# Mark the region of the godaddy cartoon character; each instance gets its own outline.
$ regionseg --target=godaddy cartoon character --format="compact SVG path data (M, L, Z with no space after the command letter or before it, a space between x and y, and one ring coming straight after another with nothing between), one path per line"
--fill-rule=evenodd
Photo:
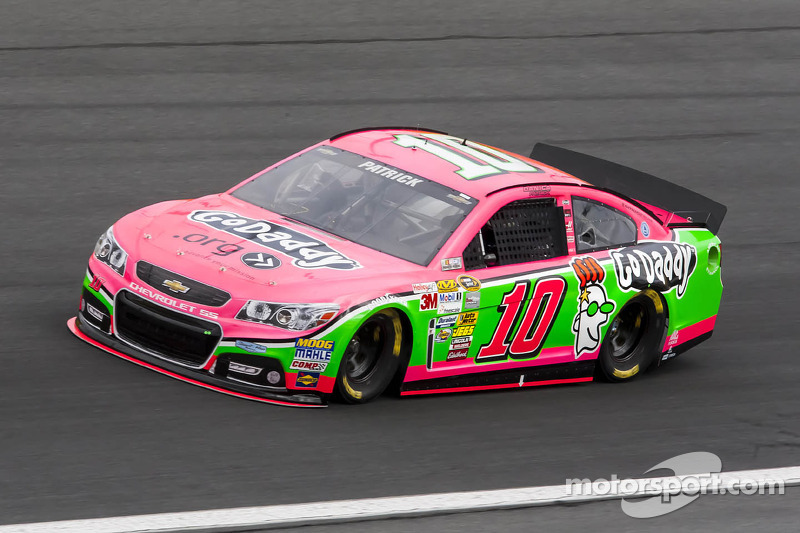
M592 352L599 347L601 340L600 327L608 322L608 318L615 308L615 304L607 298L606 291L602 284L605 275L604 271L594 258L589 257L582 259L574 259L572 264L580 283L580 293L578 299L578 312L575 317L572 328L576 335L575 348L575 359L579 358L584 352Z

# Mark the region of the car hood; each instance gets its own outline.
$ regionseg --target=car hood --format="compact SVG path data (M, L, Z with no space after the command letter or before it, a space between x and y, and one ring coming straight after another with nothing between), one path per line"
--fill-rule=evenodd
M137 261L145 261L178 274L230 292L233 297L297 303L335 302L345 306L379 295L408 291L410 281L419 281L428 269L307 226L225 194L220 194L187 201L167 202L144 208L125 217L113 226L116 240L129 254L129 270Z

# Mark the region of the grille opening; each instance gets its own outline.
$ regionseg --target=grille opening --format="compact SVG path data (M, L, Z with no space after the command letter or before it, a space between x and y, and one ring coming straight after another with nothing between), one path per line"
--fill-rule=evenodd
M175 298L198 304L219 307L231 300L231 295L227 292L149 263L145 261L138 261L136 265L136 275L144 282L156 289L166 294L173 294ZM176 281L188 289L183 293L172 291L168 286L164 285L164 281Z
M165 308L126 291L121 291L117 297L115 309L116 332L120 339L150 351L164 358L190 366L199 367L209 358L222 336L221 327L215 323L184 315Z

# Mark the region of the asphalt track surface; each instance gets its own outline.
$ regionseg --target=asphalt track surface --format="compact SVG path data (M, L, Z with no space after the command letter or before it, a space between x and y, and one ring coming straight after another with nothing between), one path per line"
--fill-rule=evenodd
M572 477L639 476L655 464L680 453L705 450L719 454L726 470L800 465L799 263L800 7L796 1L674 1L344 2L144 1L140 2L5 0L0 9L0 98L2 365L0 381L0 524L368 497L559 484ZM366 125L423 125L525 153L540 139L626 164L691 187L729 206L722 232L725 293L714 337L662 369L623 386L602 384L406 399L386 398L369 405L312 411L275 407L234 399L174 381L105 354L72 337L64 324L76 309L85 262L98 235L121 214L164 199L195 197L224 189L282 157L337 132ZM627 518L613 503L394 522L390 527L444 530L519 529L540 524L559 531L581 524L602 530L706 525L730 529L794 525L796 490L782 497L726 497L701 501L666 518L643 522Z

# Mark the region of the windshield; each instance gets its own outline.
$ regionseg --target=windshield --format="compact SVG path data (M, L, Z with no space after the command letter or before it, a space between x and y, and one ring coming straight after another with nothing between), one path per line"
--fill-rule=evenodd
M298 156L262 174L233 191L232 196L298 221L324 230L373 249L426 266L477 202L472 197L387 164L330 146L322 146Z

